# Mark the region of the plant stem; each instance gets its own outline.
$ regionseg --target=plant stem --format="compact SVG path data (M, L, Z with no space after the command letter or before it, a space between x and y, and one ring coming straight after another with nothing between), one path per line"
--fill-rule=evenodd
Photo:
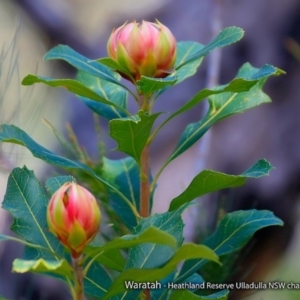
M149 216L150 206L149 204L150 200L150 195L149 174L149 145L146 145L143 150L141 156L141 164L140 185L140 215L145 218Z
M72 257L72 261L74 269L75 283L75 298L72 300L84 300L84 287L83 283L84 277L83 270L81 262L82 258L82 256L81 256L77 258Z
M140 179L140 215L145 218L149 216L150 210L150 196L149 173L149 143L147 143L144 148L141 154L141 158ZM139 102L138 100L139 108L145 111L146 112L151 113L149 105L149 98L142 94L138 94Z
M145 218L149 216L150 212L150 195L149 172L149 144L151 143L147 143L144 148L141 154L141 158L140 179L140 213L141 217ZM139 108L144 110L146 112L151 113L151 109L149 105L149 99L142 94L140 94L138 104L139 104ZM143 293L145 298L143 299L147 300L150 300L151 298L150 290L144 290Z
M145 298L146 300L150 300L151 298L150 290L145 290L144 292Z

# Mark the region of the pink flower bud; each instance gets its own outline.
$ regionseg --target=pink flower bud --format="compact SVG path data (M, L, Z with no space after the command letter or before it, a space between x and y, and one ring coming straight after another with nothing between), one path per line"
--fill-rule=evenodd
M107 48L108 53L111 59L115 60L127 73L131 74L131 78L125 74L120 74L124 77L131 80L139 80L142 75L150 77L162 78L171 73L176 59L176 41L170 30L165 26L159 22L153 23L145 21L141 23L134 22L121 26L113 31L108 41Z
M86 245L93 240L99 229L101 218L101 213L97 202L93 195L85 188L73 182L69 182L60 187L53 195L48 205L47 212L47 221L50 231L59 239L62 244L70 250L72 257L76 258L81 255Z

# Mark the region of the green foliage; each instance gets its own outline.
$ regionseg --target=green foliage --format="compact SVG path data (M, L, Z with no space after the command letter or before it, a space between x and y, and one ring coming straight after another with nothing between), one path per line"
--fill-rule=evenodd
M174 85L177 81L177 75L171 75L165 78L152 78L144 76L142 76L140 81L137 82L140 92L146 95L150 95L155 92L163 89L169 86L170 86Z
M74 267L70 263L70 254L48 230L46 222L46 210L49 199L58 188L67 182L83 179L86 186L98 194L101 205L105 206L104 227L94 243L85 248L82 263L85 293L97 299L144 299L143 287L134 290L127 288L123 281L133 281L137 283L158 282L163 288L151 292L151 300L182 299L209 299L228 300L229 291L211 291L210 295L202 296L194 290L168 290L167 282L205 284L205 279L197 273L205 268L213 274L225 267L220 263L230 255L237 253L251 238L255 232L267 226L282 225L282 221L268 211L239 211L227 214L220 222L215 232L200 244L184 243L182 214L195 198L225 188L239 187L244 184L247 178L257 178L268 175L272 168L270 163L262 159L240 175L230 175L210 170L205 170L196 175L187 188L171 202L169 211L142 217L142 201L146 196L150 209L157 179L166 166L195 143L217 122L232 115L271 101L262 89L266 81L270 76L283 74L281 70L269 65L256 68L247 63L242 66L233 80L226 84L202 90L156 127L160 113L152 113L152 107L158 96L196 73L205 55L214 49L230 45L243 37L243 30L236 27L225 28L212 42L205 46L194 42L177 42L177 56L174 68L166 78L151 78L143 76L136 84L134 92L121 82L121 75L128 79L131 75L110 58L91 60L67 46L59 45L45 54L45 60L59 59L67 62L78 70L76 79L56 79L33 75L26 76L22 82L23 86L41 83L54 87L64 87L73 93L95 113L109 121L110 135L117 143L117 150L129 156L116 160L101 157L101 163L95 164L80 149L79 162L53 153L36 142L17 126L3 124L0 128L0 142L14 143L25 147L36 157L48 163L68 170L73 176L60 176L49 178L45 185L46 191L32 172L25 167L13 169L9 177L3 207L12 214L14 221L11 230L21 238L14 238L0 234L0 241L13 241L26 245L23 258L14 260L13 271L21 273L32 272L54 276L66 282L74 296ZM151 171L141 153L151 144L157 133L175 117L193 108L207 97L210 105L206 115L197 122L189 124L183 131L175 149L152 180ZM138 111L132 114L127 110L127 95L132 96L139 106ZM70 149L70 145L80 148L77 142L72 144L63 139ZM117 231L127 234L115 237ZM51 127L55 134L60 135Z
M49 86L54 87L62 87L79 96L100 102L101 103L114 107L120 111L125 113L127 115L129 114L126 109L115 103L107 99L99 93L98 89L95 88L96 92L86 86L80 82L75 80L69 79L55 79L39 76L32 75L28 75L23 79L22 84L26 86L31 85L35 83L43 83Z
M205 46L199 51L195 53L189 55L185 61L176 66L176 69L178 69L185 65L198 59L204 56L205 56L214 49L223 47L229 45L238 41L243 37L244 33L244 32L241 28L235 27L228 27L221 31L218 35L218 36L213 39L209 44Z
M175 116L191 108L200 101L209 96L209 109L206 115L198 122L189 124L185 129L181 136L177 145L171 156L168 158L167 162L169 162L191 147L194 143L198 141L211 126L217 122L231 115L239 113L264 103L271 101L269 97L261 90L268 76L281 74L281 71L271 66L264 66L260 69L256 69L249 64L245 64L239 71L236 79L227 85L219 87L210 91L206 89L201 91L191 100L169 118L168 121Z
M108 191L109 203L116 213L128 228L132 230L138 223L138 219L137 212L139 209L140 186L139 169L137 163L130 157L118 160L111 160L103 157L103 166L102 175L105 180L108 184ZM122 194L115 192L121 190ZM125 197L126 201L123 201Z
M208 259L213 261L218 262L218 258L212 250L207 247L203 245L198 245L190 243L182 245L169 261L161 268L141 269L136 268L125 270L120 276L116 278L110 289L103 299L108 299L108 297L115 295L126 290L124 283L126 281L134 281L139 283L148 282L153 282L162 279L173 271L181 261L193 259L198 258Z
M150 135L152 127L156 119L161 113L158 113L150 115L141 110L138 114L127 118L117 119L110 121L110 136L118 142L117 150L121 151L129 155L135 159L139 165L142 151L146 144Z
M177 77L177 81L176 84L177 84L188 78L192 76L196 73L198 68L201 64L203 59L201 56L196 59L192 60L194 61L189 61L190 57L194 56L202 50L204 46L198 43L194 42L178 42L177 45L177 55L175 64L175 68Z
M59 60L63 60L65 61L77 69L85 72L105 81L124 87L115 76L115 74L109 69L105 67L101 64L95 61L89 59L80 54L71 48L65 45L58 45L49 51L44 57L45 61L54 59Z
M70 279L73 277L73 270L72 268L66 260L52 261L49 260L45 261L45 260L41 258L37 260L31 260L15 259L13 263L13 272L22 273L30 272L41 273L45 273L52 272L58 275L60 275L66 277Z
M169 211L173 211L182 205L191 201L200 196L216 191L227 188L236 187L240 186L245 184L247 178L258 178L263 176L267 176L273 168L266 160L263 159L259 161L249 169L240 175L230 175L210 170L204 170L199 173L192 181L185 191L183 191L180 195L173 199L170 205Z
M155 227L151 226L146 229L136 234L122 236L124 237L117 238L101 246L90 246L86 248L85 252L88 256L92 258L96 256L98 261L102 255L108 252L116 252L111 250L114 250L123 248L131 248L137 245L148 243L166 245L173 248L176 248L177 242L175 238L171 235L164 231L160 230ZM98 254L101 253L101 255Z
M107 186L110 192L114 195L119 199L121 198L131 210L131 211L135 218L137 218L138 213L133 205L129 199L115 187L97 175L91 168L84 164L80 162L71 160L60 156L43 147L37 143L27 134L16 126L3 124L1 127L0 136L0 142L8 142L18 144L24 146L36 157L41 159L50 164L64 168L77 170L85 172L89 174L102 183Z
M96 262L91 265L84 279L84 285L85 293L89 295L93 296L97 298L104 296L107 292L112 283L112 280L103 267Z
M75 178L71 176L57 176L59 177L55 177L49 178L46 182L46 188L47 190L51 195L55 193L58 189L61 186L65 183L70 182L76 182Z
M240 249L248 242L255 232L265 227L277 225L282 226L283 222L278 218L274 216L272 212L264 210L260 211L256 210L250 210L246 211L237 211L226 215L220 223L216 231L202 243L211 248L219 256L221 256L233 253ZM184 263L179 275L176 280L176 282L180 282L201 268L207 261L202 259L200 260L192 260L189 262Z
M10 229L29 243L40 245L47 250L42 250L34 248L35 254L39 259L41 257L46 259L55 255L63 256L63 247L59 242L49 231L46 222L46 210L48 202L48 198L35 176L33 172L24 167L23 169L17 168L13 170L8 179L7 189L2 207L10 212L14 218L14 222Z
M122 88L110 82L108 82L89 74L82 71L77 72L77 80L83 84L91 90L101 96L103 99L108 99L119 107L112 106L102 102L92 100L86 97L79 97L82 102L86 104L89 108L97 114L109 120L113 120L111 119L126 117L127 114L124 112L127 108L127 99L128 93ZM116 79L120 79L120 75L115 74ZM119 109L120 106L123 110Z

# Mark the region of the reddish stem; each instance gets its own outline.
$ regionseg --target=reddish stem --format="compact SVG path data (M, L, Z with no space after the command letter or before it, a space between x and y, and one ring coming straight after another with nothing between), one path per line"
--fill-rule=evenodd
M149 206L150 199L150 195L149 174L149 147L150 146L146 145L142 152L141 157L141 165L140 186L140 215L145 218L149 216L150 210L150 204Z
M84 287L83 282L84 278L83 269L81 263L82 256L81 256L77 258L72 257L73 269L74 267L75 275L75 298L74 300L84 300Z

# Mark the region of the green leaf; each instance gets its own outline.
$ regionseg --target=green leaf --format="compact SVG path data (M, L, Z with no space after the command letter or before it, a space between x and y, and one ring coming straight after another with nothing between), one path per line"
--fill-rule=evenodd
M143 76L141 78L137 83L138 87L143 94L146 95L150 95L157 91L173 85L176 83L177 79L177 75L176 74L172 74L164 78L154 78Z
M80 54L68 46L62 45L58 45L52 49L44 56L44 60L60 59L65 61L76 68L99 78L115 84L124 87L114 76L112 71L101 64L94 60L91 60Z
M188 58L176 68L176 69L180 68L188 63L192 62L206 55L214 49L223 47L229 45L238 41L243 37L244 33L244 32L241 28L235 27L228 27L221 31L217 37L207 45L202 48L201 50L194 54L188 56Z
M128 71L128 70L119 65L117 62L112 59L108 57L104 57L106 58L102 58L95 60L99 63L104 65L108 67L114 71L118 72L125 75L130 78L133 76Z
M32 248L44 251L49 251L48 249L36 244L30 243L22 239L17 238L5 235L0 234L0 241L11 241L19 243L23 245L27 246L27 248Z
M125 266L126 262L124 258L121 254L119 249L118 248L114 249L110 249L105 251L100 255L96 255L98 254L103 250L95 250L99 247L95 246L87 246L84 251L84 253L88 256L92 258L96 256L95 261L108 268L119 272L122 272Z
M159 245L151 243L147 243L139 246L134 247L130 249L127 262L126 269L133 268L154 268L159 266L163 264L171 258L174 254L175 250L169 246ZM176 240L179 247L183 241L183 230L184 224L181 217L182 212L188 207L188 204L183 206L179 209L175 211L171 212L167 212L162 214L155 214L147 218L141 218L139 225L135 229L136 234L143 231L152 226L173 236Z
M192 300L207 300L211 299L218 300L226 300L228 299L229 291L227 290L222 291L206 296L199 296L187 290L174 290L171 295L169 299L170 300L183 300L187 299Z
M132 116L127 118L117 119L111 120L109 124L110 126L110 136L117 141L118 145L117 150L121 151L133 157L137 162L140 166L140 160L142 151L144 148L151 132L152 127L156 119L160 114L160 113L149 115L140 109L137 115Z
M7 189L2 206L3 208L11 213L14 219L13 225L11 226L11 230L30 243L39 245L49 251L38 249L34 252L38 255L42 255L45 259L49 259L53 260L56 254L62 256L64 252L63 247L53 234L50 233L46 222L46 212L48 201L47 197L39 182L36 178L33 172L24 167L23 169L17 168L12 171L8 179Z
M102 97L102 98L107 99L118 106L126 110L127 106L127 92L123 88L112 83L101 79L89 74L82 71L78 71L76 79L91 90ZM126 113L114 106L108 105L104 103L97 101L92 100L84 97L79 97L81 101L87 105L93 111L103 117L109 120L116 118L126 117ZM116 73L115 77L120 78L120 76Z
M135 160L129 157L123 159L117 160L111 160L103 157L102 177L109 185L107 190L110 204L120 218L127 227L132 230L138 224L138 220L137 216L134 211L139 211L140 202L140 185L139 168ZM116 193L116 191L122 191L122 194ZM125 197L128 201L123 201Z
M199 271L206 282L219 283L224 283L228 282L229 278L231 278L237 274L239 267L239 258L241 258L241 254L240 251L236 251L236 252L221 256L220 257L220 261L222 265L220 266L214 263L208 262L203 265ZM216 289L209 286L206 288L212 292ZM230 286L225 287L224 285L224 288L232 289L231 288Z
M186 61L189 56L194 54L200 51L203 47L204 46L196 42L184 41L182 42L178 42L176 46L177 48L176 60L175 65L175 73L170 75L165 78L165 80L169 80L175 75L177 79L174 85L176 85L195 74L199 66L201 65L203 58L200 58L193 61L189 63L185 64ZM160 95L170 87L172 85L168 85L161 89L157 92L156 97ZM179 66L182 65L184 66L177 68L177 66Z
M274 76L282 74L281 70L273 66L269 65L263 65L260 69L252 67L249 63L245 63L240 69L236 77L230 82L228 84L217 86L211 89L206 88L200 91L190 100L186 103L178 110L169 117L169 120L180 114L192 108L206 98L212 95L215 95L227 92L236 93L240 93L249 91L258 81L264 79L273 75Z
M165 263L174 255L175 251L173 247L151 243L146 243L132 247L129 251L127 262L125 269L140 268L150 269L151 268L156 268ZM154 227L174 237L178 246L182 244L183 240L183 232L184 224L181 218L182 212L190 205L188 204L173 212L167 212L159 215L155 214L147 218L141 219L137 227L133 229L137 235L143 232L149 228ZM134 299L140 292L135 290L130 292L130 296ZM125 297L129 294L127 290L120 298Z
M163 231L156 228L156 227L151 226L143 231L136 234L126 235L122 237L116 238L102 246L90 246L84 251L86 255L92 257L96 256L101 258L100 252L105 252L111 250L128 248L145 243L152 243L156 244L167 245L171 247L176 248L177 242L175 238L171 235Z
M156 300L168 300L173 289L172 287L176 273L175 271L168 276L162 280L160 281L162 285L161 289L152 290L151 293L151 299ZM184 283L182 283L190 286L191 284L196 285L201 288L201 284L205 284L203 279L199 274L195 273L193 275L186 279ZM192 288L192 287L188 290L196 290L199 288ZM219 265L214 263L214 264L219 266ZM220 268L222 267L221 265Z
M243 247L248 242L255 232L265 227L277 225L282 226L284 223L271 212L266 210L250 210L246 211L238 211L228 214L223 218L215 232L202 243L213 250L214 250L217 255L220 256L235 252ZM176 282L181 282L191 275L208 261L201 259L199 260L194 260L184 263L179 275L175 281Z
M209 109L206 115L198 122L189 124L185 129L173 153L168 159L166 164L171 161L189 148L204 135L205 132L215 123L231 115L240 113L246 110L267 102L271 102L271 99L261 90L266 80L263 75L263 79L259 80L249 91L243 92L223 92L218 95L219 91L211 93L216 95L209 96ZM245 64L240 70L238 76L252 76L257 77L258 69L254 68L250 64ZM199 93L204 93L200 96L199 94L190 101L188 105L188 109L195 105L193 104L198 101L198 97L202 98L208 91L203 90ZM186 110L187 106L185 106L171 116L168 121L176 115ZM278 74L278 69L274 68L274 75ZM238 85L238 89L240 89L242 85ZM237 86L233 85L236 90ZM193 100L197 97L197 101ZM260 73L261 75L266 73Z
M108 187L111 193L121 201L124 202L126 207L130 208L132 218L135 223L138 216L138 213L132 203L122 192L99 176L90 168L84 164L80 162L74 161L67 158L62 157L54 153L43 147L37 143L27 134L22 130L15 126L3 124L0 128L0 142L8 142L18 144L24 146L36 157L41 159L50 164L58 166L63 168L74 169L78 169L85 172L89 174L102 183ZM127 194L131 195L131 193L127 193Z
M52 195L64 184L68 182L76 182L75 178L72 176L56 176L58 177L54 177L47 179L46 184L46 188L48 192Z
M94 262L89 269L87 275L84 279L84 290L85 294L90 295L96 297L96 299L102 299L102 297L108 290L112 283L111 279L108 275L104 268L101 267L98 263Z
M126 290L126 286L124 282L132 281L138 283L155 282L165 277L173 271L181 261L193 259L198 258L208 259L213 261L218 262L218 257L212 250L207 247L203 245L197 245L190 243L181 246L171 259L161 268L149 269L130 269L126 270L120 275L116 278L103 299L107 299L111 296L116 295Z
M257 162L249 169L240 175L230 175L223 173L210 170L204 170L201 172L194 178L185 191L175 198L172 201L169 208L169 211L173 211L180 207L180 206L193 200L196 198L209 193L226 188L237 187L245 184L247 178L257 178L269 175L269 172L274 168L264 159L262 159Z
M37 245L26 243L25 254L25 259L36 261L40 259L50 260L55 260L57 256L64 257L64 248L56 238L49 231L46 222L46 215L47 199L44 191L35 177L33 173L25 167L22 169L18 168L14 169L9 177L7 190L3 204L3 208L9 211L14 216L14 222L11 228L13 232L19 235L29 242ZM106 272L103 270L101 274L98 267L97 269L98 275L102 275L100 279L92 272L94 263L89 271L85 280L98 291L103 290L103 286ZM51 272L59 275L65 275L58 262L57 266L58 270ZM40 270L44 267L39 263L36 265L32 262L31 266L38 266L37 270ZM7 237L1 236L0 239L7 240ZM50 266L55 266L55 262L51 262ZM47 184L52 188L51 181ZM63 183L59 179L57 182ZM63 276L62 280L67 280ZM106 288L110 285L110 281ZM104 289L103 293L107 290ZM17 260L18 266L20 266Z
M176 84L180 83L181 82L187 78L193 76L196 72L198 68L201 64L203 59L203 57L198 58L193 61L189 62L186 60L188 60L190 56L192 56L196 54L203 49L203 45L199 43L190 41L185 41L181 42L177 42L177 53L175 65L177 80Z
M34 272L37 273L52 273L58 275L59 275L72 279L74 270L73 269L65 259L57 261L51 261L40 258L41 259L35 260L31 260L15 259L13 263L13 267L12 271L18 273Z
M40 76L30 75L28 75L23 79L22 84L26 86L31 85L35 83L43 83L49 86L54 87L63 87L67 89L69 91L79 96L80 96L103 103L108 105L113 106L127 115L130 115L128 111L120 106L106 99L95 92L78 81L71 79L54 79L46 77Z

